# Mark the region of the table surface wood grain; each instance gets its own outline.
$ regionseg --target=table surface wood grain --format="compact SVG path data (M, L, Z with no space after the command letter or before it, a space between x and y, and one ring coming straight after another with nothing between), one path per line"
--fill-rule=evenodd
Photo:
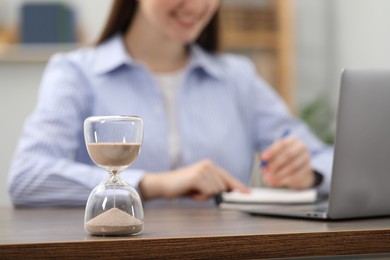
M58 259L127 257L127 258L148 259L158 258L181 259L221 259L232 258L239 259L323 256L373 254L390 254L390 218L377 218L337 221L323 221L282 218L250 215L236 211L205 208L145 208L145 226L142 234L136 236L118 237L101 237L88 235L83 228L84 209L79 208L55 209L15 209L6 207L0 209L0 259L9 259L34 258L38 259L54 257Z

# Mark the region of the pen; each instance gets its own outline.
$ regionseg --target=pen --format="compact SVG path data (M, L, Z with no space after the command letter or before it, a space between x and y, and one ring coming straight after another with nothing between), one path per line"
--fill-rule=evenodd
M290 129L286 129L281 136L281 139L288 136L290 133ZM262 169L268 165L268 162L266 161L261 161L260 164L260 168Z

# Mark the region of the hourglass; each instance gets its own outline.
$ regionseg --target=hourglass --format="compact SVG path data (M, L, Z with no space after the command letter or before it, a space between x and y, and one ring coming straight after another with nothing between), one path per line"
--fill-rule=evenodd
M134 235L142 232L144 219L142 203L138 192L126 182L120 179L119 173L131 165L136 159L140 151L143 135L143 122L141 118L134 116L93 116L84 120L84 134L86 145L89 155L94 163L109 173L109 178L94 188L90 194L86 205L84 221L84 227L86 231L92 235Z

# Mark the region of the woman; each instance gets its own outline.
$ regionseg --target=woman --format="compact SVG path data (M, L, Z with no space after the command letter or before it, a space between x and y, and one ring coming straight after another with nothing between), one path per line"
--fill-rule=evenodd
M122 178L138 188L144 200L156 203L166 203L175 198L189 198L209 203L212 196L222 191L237 189L247 193L254 153L267 163L263 177L265 183L273 187L286 186L295 189L316 187L324 191L328 189L332 155L332 148L326 146L310 133L304 124L290 114L276 93L257 75L252 63L243 57L218 54L218 16L219 0L116 0L102 35L96 46L79 50L68 54L57 54L50 60L42 80L38 105L26 123L11 169L9 189L13 203L17 206L84 206L91 189L107 177L107 173L93 165L85 149L82 127L85 118L92 115L109 115L132 114L142 117L144 121L144 140L141 153L132 167L121 174ZM288 128L290 135L280 140L280 136Z

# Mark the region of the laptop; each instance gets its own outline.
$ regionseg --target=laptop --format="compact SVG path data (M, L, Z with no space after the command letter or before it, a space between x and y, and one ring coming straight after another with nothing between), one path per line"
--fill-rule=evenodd
M384 216L390 215L390 75L390 70L344 69L342 73L337 117L336 136L332 177L330 191L327 200L318 203L306 205L247 205L241 209L248 213L254 214L291 217L322 219L343 219Z

